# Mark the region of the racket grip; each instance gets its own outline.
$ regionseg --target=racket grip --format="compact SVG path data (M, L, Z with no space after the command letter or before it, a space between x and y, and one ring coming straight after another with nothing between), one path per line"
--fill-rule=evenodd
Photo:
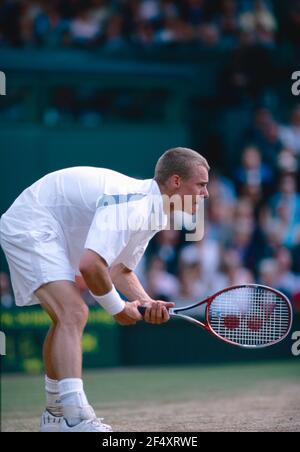
M140 306L139 305L138 310L143 317L144 317L146 311L146 307Z

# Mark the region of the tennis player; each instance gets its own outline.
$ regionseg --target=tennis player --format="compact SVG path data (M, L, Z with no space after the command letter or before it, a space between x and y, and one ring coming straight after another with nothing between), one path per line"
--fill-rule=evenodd
M109 432L113 429L97 417L85 394L82 379L82 360L81 339L88 317L88 309L75 284L76 273L82 275L93 297L121 325L135 325L142 318L137 308L141 305L147 307L144 321L154 324L161 324L169 320L168 309L175 304L152 299L146 292L133 271L143 255L150 240L155 234L166 227L167 221L165 198L177 195L182 199L187 195L193 198L192 211L196 212L198 199L208 197L207 187L209 167L207 161L195 151L183 147L166 151L158 161L153 180L137 180L107 169L84 167L66 169L49 174L25 190L2 217L0 222L1 244L9 265L12 284L17 305L23 307L40 303L53 322L45 341L43 351L46 374L45 383L47 406L41 418L40 432ZM125 302L120 293L130 302Z

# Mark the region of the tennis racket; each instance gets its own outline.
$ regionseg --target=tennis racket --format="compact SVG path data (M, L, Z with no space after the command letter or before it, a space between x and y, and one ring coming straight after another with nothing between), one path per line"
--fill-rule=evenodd
M292 322L292 307L290 302L286 296L277 290L265 286L255 285L241 285L224 289L205 300L185 307L169 309L170 317L183 319L203 328L221 340L233 345L245 348L252 349L264 348L278 343L285 339L291 330ZM197 308L200 312L199 307L206 304L205 319L205 324L192 316L197 315ZM139 307L140 314L145 315L146 307Z

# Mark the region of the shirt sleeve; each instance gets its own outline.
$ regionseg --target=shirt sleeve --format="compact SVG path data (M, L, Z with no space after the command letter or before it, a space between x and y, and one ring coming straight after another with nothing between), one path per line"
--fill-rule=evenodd
M125 206L120 205L116 209L116 206L109 206L98 208L96 212L87 237L85 245L85 249L89 249L99 254L107 263L110 267L112 264L127 246L131 237L131 233L126 224L126 217Z
M127 245L123 250L120 255L118 259L118 263L121 263L127 267L128 269L133 270L137 267L147 248L150 241L155 234L156 233L151 233L150 235L144 231L141 231L134 234Z

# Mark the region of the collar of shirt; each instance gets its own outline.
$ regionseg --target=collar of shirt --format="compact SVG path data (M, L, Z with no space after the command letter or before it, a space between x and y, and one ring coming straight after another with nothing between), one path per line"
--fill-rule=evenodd
M158 183L153 179L151 182L150 192L151 194L151 198L150 221L150 225L153 231L153 232L162 230L166 228L168 222L168 218L164 211L163 197L160 190Z

